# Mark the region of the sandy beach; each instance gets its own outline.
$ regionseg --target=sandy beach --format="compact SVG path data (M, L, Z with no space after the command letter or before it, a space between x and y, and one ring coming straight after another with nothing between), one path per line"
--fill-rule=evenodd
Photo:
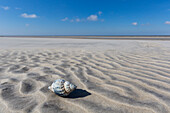
M84 39L37 38L26 38L0 37L0 113L170 113L170 41L136 40L106 40ZM69 97L64 98L56 95L48 90L48 86L55 80L60 78L67 80L77 85L77 89L69 95Z

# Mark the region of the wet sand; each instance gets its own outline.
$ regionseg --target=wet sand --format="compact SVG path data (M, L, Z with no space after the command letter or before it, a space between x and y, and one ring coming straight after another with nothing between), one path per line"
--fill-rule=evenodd
M4 38L0 38L0 113L77 113L152 113L170 113L170 45L170 41L159 41L119 40L105 40L71 39L26 38ZM70 94L67 98L60 97L49 91L47 87L55 80L60 78L67 80L78 86L76 90Z

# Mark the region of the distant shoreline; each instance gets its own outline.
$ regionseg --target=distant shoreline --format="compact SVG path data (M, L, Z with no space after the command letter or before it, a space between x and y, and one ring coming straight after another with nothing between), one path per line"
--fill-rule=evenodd
M0 35L0 37L170 37L170 35Z
M168 35L160 35L154 36L156 35L149 35L151 36L147 35L143 35L145 36L140 35L139 37L139 35L137 36L133 35L135 36L130 35L132 36L103 36L99 35L101 36L0 36L0 38L6 38L4 37L15 38L56 38L54 39L59 38L63 38L64 40L64 38L68 39L66 38L71 39L91 39L106 40L170 40L170 36Z

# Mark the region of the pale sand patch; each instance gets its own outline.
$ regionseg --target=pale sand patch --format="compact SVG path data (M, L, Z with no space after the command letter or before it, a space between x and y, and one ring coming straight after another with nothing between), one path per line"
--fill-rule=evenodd
M5 113L31 112L34 113L58 113L62 112L77 113L156 113L170 113L170 46L170 42L156 41L136 41L124 40L120 41L114 40L97 40L75 39L46 39L37 38L39 39L29 38L0 38L0 107L0 112ZM62 78L71 82L77 85L78 89L73 92L68 98L63 98L56 95L49 91L47 88L54 80Z

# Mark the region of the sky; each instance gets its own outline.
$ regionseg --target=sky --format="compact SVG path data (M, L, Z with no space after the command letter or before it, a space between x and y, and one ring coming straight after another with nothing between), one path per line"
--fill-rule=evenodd
M170 0L0 0L0 35L170 35Z

